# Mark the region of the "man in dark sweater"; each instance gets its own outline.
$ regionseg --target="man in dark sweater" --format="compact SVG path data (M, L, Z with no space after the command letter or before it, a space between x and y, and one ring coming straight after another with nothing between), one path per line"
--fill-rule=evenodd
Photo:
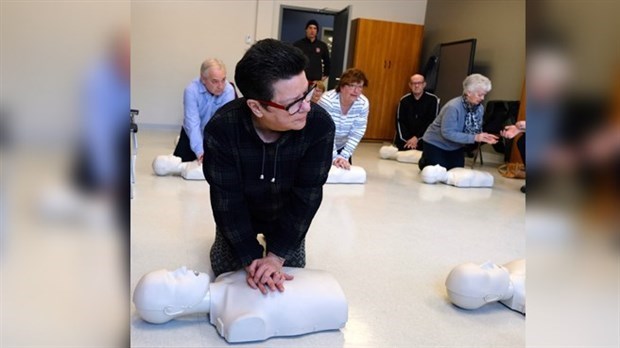
M305 71L308 81L313 81L324 80L329 76L331 64L328 47L323 41L317 39L317 35L319 27L318 22L312 19L307 22L305 29L306 37L295 42L293 46L300 48L305 54L309 61Z
M326 181L331 164L335 127L330 115L320 107L310 102L314 88L309 88L304 69L307 61L301 51L291 45L272 39L265 39L254 44L237 64L234 79L244 97L234 100L219 109L204 129L204 175L210 186L211 205L216 224L215 240L210 253L214 275L245 268L249 286L262 292L284 290L283 282L293 278L282 272L282 267L305 267L305 236L322 200L322 188ZM265 251L257 239L258 234L263 234L266 245Z
M409 86L412 92L403 96L400 100L397 111L396 120L396 134L394 142L399 151L410 150L414 149L423 150L423 142L422 137L427 128L433 121L437 115L439 106L439 98L433 94L424 91L426 83L423 75L415 74L410 77Z

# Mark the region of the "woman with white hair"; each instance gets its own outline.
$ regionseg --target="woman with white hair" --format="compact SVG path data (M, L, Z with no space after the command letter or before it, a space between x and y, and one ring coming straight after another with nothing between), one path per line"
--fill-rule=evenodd
M480 142L495 144L498 140L498 136L483 132L482 127L484 108L482 104L486 95L492 88L491 81L486 77L480 74L473 74L466 77L463 83L463 94L447 102L433 122L427 129L423 137L424 143L424 150L418 163L421 171L426 165L440 165L448 170L457 167L464 167L464 145Z

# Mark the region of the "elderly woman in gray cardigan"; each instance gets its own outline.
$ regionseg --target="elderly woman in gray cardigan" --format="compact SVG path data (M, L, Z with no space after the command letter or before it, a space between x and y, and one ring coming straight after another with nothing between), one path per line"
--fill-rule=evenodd
M480 74L473 74L466 77L463 83L463 94L447 102L433 122L427 129L423 137L425 145L422 156L418 163L421 171L426 165L440 165L448 170L457 167L464 167L464 145L480 142L494 144L498 141L498 136L482 132L482 126L484 111L482 103L486 95L492 88L490 79Z

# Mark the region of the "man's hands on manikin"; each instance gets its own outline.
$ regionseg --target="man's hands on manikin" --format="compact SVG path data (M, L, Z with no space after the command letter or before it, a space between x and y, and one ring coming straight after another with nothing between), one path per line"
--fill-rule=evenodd
M411 138L405 143L404 148L411 149L417 149L418 142L418 138L415 136L414 136Z
M285 260L270 252L265 257L253 260L251 264L245 267L247 274L246 280L249 286L254 289L259 289L263 294L267 294L268 290L284 292L284 281L291 280L295 277L281 271Z

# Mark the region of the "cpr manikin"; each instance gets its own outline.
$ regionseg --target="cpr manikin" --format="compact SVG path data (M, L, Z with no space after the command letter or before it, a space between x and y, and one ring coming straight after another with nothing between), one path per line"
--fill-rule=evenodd
M449 170L439 165L432 166L426 166L421 172L422 181L430 185L439 182L458 187L492 187L494 182L493 176L487 172L464 168L453 168Z
M188 180L205 180L201 165L196 161L186 162L182 162L180 157L177 157L173 155L159 155L153 161L152 166L153 170L158 176L175 175L179 175Z
M525 259L517 259L502 266L488 262L479 265L471 262L462 264L454 268L449 274L445 283L449 299L456 306L466 309L477 309L488 303L499 301L501 303L514 310L525 314L526 310L525 297Z
M246 272L242 270L222 274L211 284L209 275L182 267L174 271L159 270L148 273L139 280L133 295L133 301L140 317L150 323L161 324L180 316L197 313L209 313L210 323L215 326L219 334L229 342L244 342L264 340L276 336L290 336L328 330L336 330L344 327L348 318L348 305L342 289L334 277L325 271L284 267L282 271L294 276L293 280L286 282L285 292L274 291L263 295L260 291L250 288L246 281Z
M379 154L382 159L389 159L399 161L397 162L412 163L417 164L421 158L422 152L414 149L410 150L399 151L398 148L392 145L385 145L380 148Z
M330 169L326 183L331 184L362 184L366 182L366 171L361 167L352 165L349 170L337 167L332 165Z

